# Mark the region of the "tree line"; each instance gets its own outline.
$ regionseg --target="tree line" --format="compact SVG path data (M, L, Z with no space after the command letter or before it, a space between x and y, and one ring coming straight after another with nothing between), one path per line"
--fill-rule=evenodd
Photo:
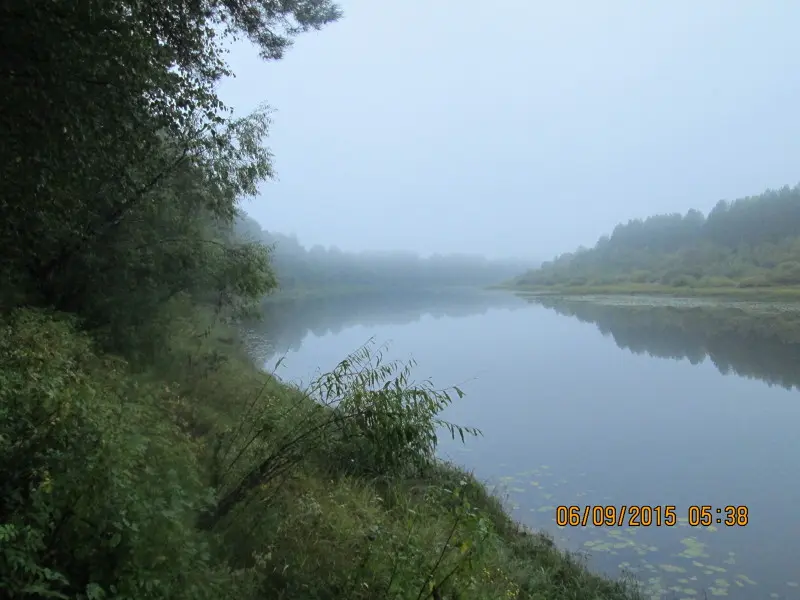
M563 285L652 284L679 287L691 286L706 287L729 286L750 287L787 286L800 284L800 186L786 187L776 190L768 190L762 194L731 201L720 200L706 216L698 210L690 210L684 215L678 213L657 215L617 225L611 234L602 236L592 248L566 253L517 278L518 285Z
M263 230L259 223L242 212L236 217L235 232L243 240L258 241L271 248L270 260L281 290L289 291L339 287L368 287L372 288L414 290L456 286L487 286L497 284L514 276L522 270L531 266L530 262L516 259L492 260L480 255L458 254L437 254L424 258L412 252L394 251L374 252L345 252L334 246L328 248L318 245L306 249L296 237Z

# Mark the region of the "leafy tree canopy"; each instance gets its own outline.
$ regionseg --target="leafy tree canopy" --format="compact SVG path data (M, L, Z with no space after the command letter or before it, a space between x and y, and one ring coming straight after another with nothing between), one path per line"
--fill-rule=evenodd
M9 284L0 293L1 305L38 304L81 313L92 326L123 328L126 314L144 322L155 308L180 292L237 305L247 297L258 298L275 284L263 248L234 241L230 228L240 199L256 194L258 183L272 175L271 156L262 144L270 126L266 107L243 119L233 119L214 89L221 77L231 74L223 58L226 42L241 35L255 43L264 59L280 59L296 34L336 21L341 11L329 0L56 0L45 2L10 1L0 8L0 26L5 50L0 58L3 137L0 158L3 193L0 197L0 241L4 254L0 274Z

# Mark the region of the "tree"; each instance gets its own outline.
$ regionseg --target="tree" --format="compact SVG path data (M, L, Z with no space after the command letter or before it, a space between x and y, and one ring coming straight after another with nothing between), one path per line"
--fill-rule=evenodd
M0 293L2 307L31 303L82 312L98 327L110 324L110 306L140 284L140 307L197 285L186 265L209 265L208 255L221 252L219 233L231 224L239 199L256 193L258 183L272 175L270 153L262 146L270 124L266 108L245 119L232 120L214 90L219 79L230 73L223 57L225 39L244 35L256 44L264 59L280 59L296 34L337 20L341 11L329 0L156 0L152 2L91 0L40 2L10 1L0 9L0 29L6 50L0 59L0 88L4 142L0 150L0 240L4 254L0 274L9 284ZM105 299L91 298L90 288L104 285ZM248 253L242 248L222 254L240 259ZM202 280L215 279L215 287L226 288L210 270ZM269 284L266 274L250 292ZM264 268L264 259L250 254ZM152 294L145 303L143 288Z

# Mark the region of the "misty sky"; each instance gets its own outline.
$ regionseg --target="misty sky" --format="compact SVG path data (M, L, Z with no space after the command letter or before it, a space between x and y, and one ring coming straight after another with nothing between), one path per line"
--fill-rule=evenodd
M264 186L261 198L244 206L266 229L297 234L303 245L336 245L345 250L408 249L423 252L480 252L488 255L546 258L581 244L589 246L621 220L696 207L706 211L722 198L733 199L800 181L800 2L793 0L548 1L522 0L341 0L345 18L319 32L301 35L282 61L264 64L247 44L236 45L228 58L238 77L222 83L221 97L242 114L265 101L276 110L269 143L279 179Z

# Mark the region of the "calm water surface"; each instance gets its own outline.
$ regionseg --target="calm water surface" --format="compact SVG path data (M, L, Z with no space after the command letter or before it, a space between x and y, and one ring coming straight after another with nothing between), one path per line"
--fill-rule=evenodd
M481 428L485 437L468 440L465 447L445 439L440 453L469 468L505 495L518 520L549 532L566 547L586 553L593 568L613 574L630 569L654 594L672 598L714 597L800 599L800 482L797 465L800 457L800 337L786 332L787 307L696 305L569 301L528 302L509 294L485 292L317 300L270 308L265 321L252 335L253 350L269 367L283 354L280 377L307 383L319 369L327 370L370 338L390 343L390 357L418 360L418 378L430 377L439 385L459 384L468 395L445 415L452 421ZM691 527L684 521L673 527L557 527L556 506L676 505L678 517L686 522L689 505L747 506L749 522L745 527Z

